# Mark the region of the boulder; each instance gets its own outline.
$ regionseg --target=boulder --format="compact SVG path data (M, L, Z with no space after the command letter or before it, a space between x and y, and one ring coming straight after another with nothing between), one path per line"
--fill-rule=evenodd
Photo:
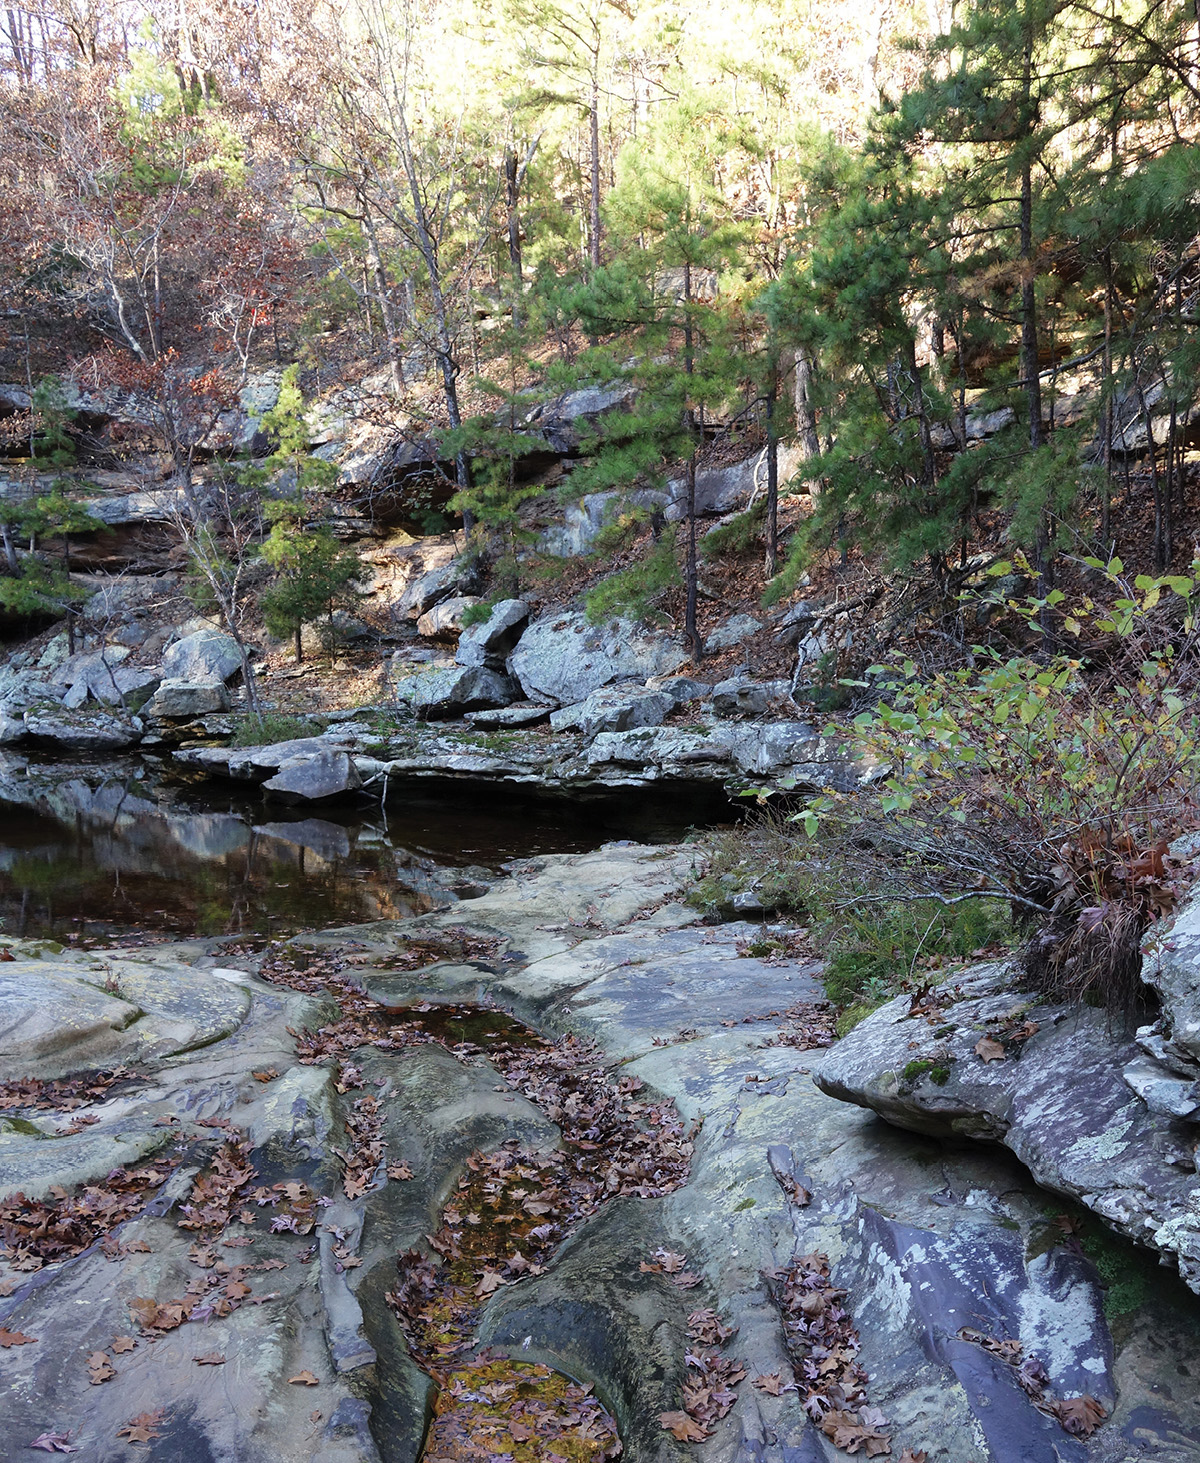
M644 684L648 677L665 675L687 662L687 653L674 639L622 619L601 627L590 625L581 613L555 613L534 622L526 629L510 659L510 668L528 699L570 705L583 701L596 689L617 680L632 679Z
M765 490L767 472L765 451L760 451L736 463L722 467L697 469L695 486L695 509L698 516L711 517L744 511L758 492ZM672 479L667 485L670 502L665 515L669 521L682 521L686 513L686 479ZM778 470L781 484L788 481L804 457L796 444L780 444L778 458Z
M506 599L494 604L487 620L470 625L460 633L455 659L462 665L479 665L490 664L498 667L512 650L528 623L530 612L529 604L519 599Z
M503 707L467 713L466 718L472 725L485 728L522 728L547 723L551 714L549 708L543 705L522 702Z
M458 558L423 574L406 588L396 607L396 613L403 618L417 620L437 603L452 596L473 594L479 586L480 573L477 561Z
M636 727L659 726L677 705L675 698L666 690L652 690L630 683L601 687L581 703L555 711L549 719L554 731L579 731L589 741L602 732L617 732Z
M441 641L455 641L463 630L463 618L467 610L484 602L477 597L466 595L457 595L441 601L428 610L418 619L416 627L418 634L426 638Z
M432 667L395 681L392 690L395 702L423 720L457 719L467 712L505 706L518 699L518 692L510 678L484 666L454 666Z
M621 512L633 507L663 514L672 500L669 493L656 489L639 489L629 493L611 491L587 495L565 506L561 523L553 524L542 533L538 546L541 552L556 557L581 557L592 552L604 528Z
M229 701L225 685L218 681L197 681L181 678L163 679L145 709L147 715L163 719L184 720L228 709Z
M355 791L362 785L355 763L345 751L318 751L292 758L282 764L277 774L263 784L264 791L283 801L314 801Z
M1156 991L1162 1005L1161 1028L1165 1054L1175 1056L1185 1063L1200 1065L1200 899L1192 899L1183 905L1169 929L1148 945L1143 968L1143 980Z
M727 718L764 715L774 700L788 695L789 687L786 681L759 682L743 676L729 678L717 684L713 689L712 701L713 713L718 716Z
M373 633L371 627L355 616L344 610L336 610L332 617L323 617L320 621L304 625L301 632L301 647L305 654L317 655L340 646L351 644L369 639Z
M706 650L714 652L728 649L743 643L761 631L763 627L762 622L747 614L739 614L732 617L710 634L706 640Z
M26 734L37 741L48 742L72 751L107 752L125 750L140 741L141 732L134 724L103 713L72 713L56 708L37 706L26 712L24 719Z
M1139 1047L1103 1011L1081 1006L1040 1004L1034 995L1013 990L1008 970L993 963L954 977L954 989L915 1010L911 996L897 997L859 1023L813 1070L817 1085L827 1094L873 1110L897 1126L941 1138L978 1138L1008 1146L1044 1188L1077 1200L1113 1228L1177 1265L1185 1282L1200 1294L1200 1210L1194 1205L1200 1126L1140 1097L1123 1074L1142 1076Z
M202 629L186 636L167 649L162 660L162 679L196 682L227 682L241 670L242 662L237 643L232 636L213 629Z
M668 675L647 678L647 689L664 691L671 695L678 704L704 698L711 695L713 688L711 684L684 676Z

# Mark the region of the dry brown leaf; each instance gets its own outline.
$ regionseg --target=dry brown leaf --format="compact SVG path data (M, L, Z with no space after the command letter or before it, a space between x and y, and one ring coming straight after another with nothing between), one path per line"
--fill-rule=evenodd
M1108 1414L1102 1404L1089 1394L1060 1399L1050 1404L1050 1410L1059 1421L1065 1431L1075 1436L1090 1437Z
M137 1344L135 1338L128 1336L117 1336L110 1343L111 1350L116 1354L131 1352L136 1348Z
M117 1430L117 1438L123 1437L131 1443L148 1443L161 1435L156 1431L164 1416L164 1409L159 1409L153 1412L142 1413Z
M108 1381L117 1374L115 1369L111 1364L110 1359L104 1351L96 1351L89 1356L87 1364L89 1372L89 1382L93 1385L98 1385Z
M388 1165L386 1172L389 1179L402 1181L411 1180L414 1176L414 1172L406 1162Z
M659 1420L662 1428L670 1432L677 1440L687 1442L697 1442L705 1440L710 1434L706 1428L682 1411L660 1413Z
M305 1370L295 1375L288 1378L288 1384L296 1384L308 1386L315 1386L319 1384L319 1380L311 1371Z
M17 1331L10 1331L0 1326L0 1348L8 1349L15 1346L35 1344L38 1339Z
M759 1375L751 1380L751 1384L759 1390L770 1396L780 1396L785 1388L785 1384L780 1373Z
M224 1355L214 1351L200 1356L195 1356L193 1359L197 1365L206 1366L217 1366L225 1364L226 1359Z
M984 1037L977 1042L974 1049L975 1053L986 1063L994 1061L1003 1061L1005 1057L1005 1049L1001 1043L990 1038Z

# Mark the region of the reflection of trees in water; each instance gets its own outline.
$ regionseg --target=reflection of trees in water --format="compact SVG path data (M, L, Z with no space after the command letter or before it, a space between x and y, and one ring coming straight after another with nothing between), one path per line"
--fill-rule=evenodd
M0 810L0 844L8 847L7 867L0 870L0 917L9 936L112 932L142 925L169 932L204 935L248 933L274 934L322 924L405 916L425 910L435 901L427 888L435 871L427 865L413 882L397 871L398 852L376 836L360 845L359 830L311 820L290 838L278 836L293 825L277 824L268 835L230 814L133 814L119 804L96 818L78 811L68 824L13 809ZM304 830L322 845L320 853L303 840ZM195 852L207 839L212 852Z

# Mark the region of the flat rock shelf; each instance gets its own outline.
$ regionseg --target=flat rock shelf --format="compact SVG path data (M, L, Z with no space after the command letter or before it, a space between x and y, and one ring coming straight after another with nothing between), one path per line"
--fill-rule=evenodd
M43 1439L101 1463L137 1456L159 1463L430 1463L439 1458L541 1459L620 1456L642 1463L815 1463L858 1455L948 1463L1180 1463L1200 1457L1200 1301L1149 1252L1109 1235L1122 1283L1149 1276L1134 1305L1115 1306L1114 1266L1097 1268L1079 1243L1081 1209L1046 1190L1002 1147L906 1132L818 1089L810 1076L833 1039L815 964L760 951L761 924L705 925L685 901L694 855L689 847L626 844L523 860L478 897L408 918L359 922L277 941L212 939L52 954L34 942L13 941L1 1026L71 982L87 992L88 1021L65 1029L33 1071L17 1043L0 1060L0 1411L12 1457Z

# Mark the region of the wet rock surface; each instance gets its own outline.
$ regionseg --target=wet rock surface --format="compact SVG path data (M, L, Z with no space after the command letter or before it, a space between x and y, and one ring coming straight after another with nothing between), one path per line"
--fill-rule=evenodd
M817 1066L816 1081L824 1092L874 1110L899 1126L936 1136L966 1136L1004 1143L1048 1190L1074 1198L1120 1232L1160 1253L1200 1293L1200 1186L1195 1160L1200 1127L1150 1103L1124 1075L1139 1054L1132 1035L1099 1009L1043 1004L1013 989L1002 966L971 971L952 998L912 1010L912 997L899 997L868 1017Z
M1005 1150L905 1132L815 1086L820 990L812 964L747 953L760 925L703 926L684 902L692 851L628 845L529 862L480 897L443 912L298 936L274 962L335 962L370 1021L386 1008L469 1005L504 1008L552 1042L571 1032L600 1044L610 1076L646 1102L673 1103L695 1146L687 1182L660 1196L614 1198L572 1232L539 1274L506 1278L481 1297L478 1341L592 1384L616 1418L630 1459L785 1463L846 1457L806 1415L802 1391L753 1386L754 1379L790 1378L789 1334L770 1279L801 1257L825 1256L859 1342L866 1398L885 1420L893 1458L907 1447L939 1463L1182 1462L1200 1456L1200 1399L1185 1375L1200 1354L1196 1300L1167 1276L1110 1330L1098 1274L1054 1219L1061 1208ZM73 1136L46 1139L10 1123L8 1165L83 1139L95 1149L73 1160L71 1183L106 1181L105 1144L132 1165L137 1143L159 1179L137 1213L79 1252L30 1270L14 1266L10 1231L0 1263L0 1326L37 1340L5 1349L0 1412L21 1448L52 1431L103 1463L131 1455L124 1430L137 1418L151 1435L137 1454L156 1461L406 1463L419 1457L432 1383L413 1365L393 1306L397 1255L432 1234L472 1155L514 1144L553 1149L562 1124L506 1081L504 1064L441 1024L442 1042L345 1048L340 1061L298 1062L296 1032L338 1029L332 996L263 979L255 953L201 941L112 954L131 1003L146 1011L168 991L228 988L240 1011L232 1030L203 1046L142 1057L137 1080L60 1114L18 1110L30 1124L55 1128L96 1117ZM736 1331L723 1348L748 1374L703 1443L681 1444L657 1420L680 1409L691 1315L708 1307ZM1088 1437L1071 1436L1019 1386L1012 1354L1039 1361L1048 1397L1093 1397L1108 1419ZM384 1159L365 1162L348 1129L369 1097L379 1108ZM17 945L14 968L33 978L43 955ZM100 1351L115 1374L93 1386L88 1367ZM654 1256L687 1256L684 1286ZM67 958L68 979L87 980L90 956ZM184 1296L196 1318L172 1325L169 1305Z

